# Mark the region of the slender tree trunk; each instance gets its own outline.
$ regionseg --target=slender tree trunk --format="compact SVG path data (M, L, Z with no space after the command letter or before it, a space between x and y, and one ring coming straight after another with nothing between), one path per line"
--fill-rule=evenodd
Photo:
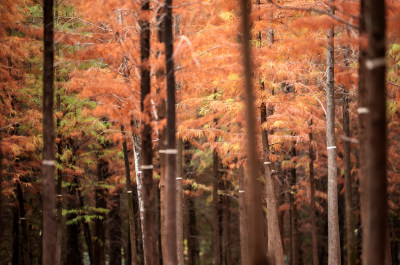
M176 194L177 226L177 243L178 265L184 265L184 256L183 221L183 201L182 184L183 174L184 176L183 169L183 144L182 140L178 140L178 165L177 170L178 168L177 181Z
M261 193L260 184L258 180L258 169L260 168L258 164L256 148L257 144L256 142L255 117L253 110L254 99L253 97L252 72L250 42L250 28L249 15L251 8L251 2L245 0L241 0L242 24L242 29L243 39L242 43L243 47L243 62L245 81L246 101L247 113L246 117L247 123L246 137L247 137L249 180L246 184L248 184L246 190L248 192L249 196L248 210L250 255L250 264L255 265L267 264L267 258L265 254L265 250L264 233L259 232L263 230Z
M79 247L79 223L76 219L77 217L77 213L73 211L76 210L78 205L76 202L76 192L78 183L76 177L74 177L73 181L68 188L68 198L66 207L69 212L66 216L67 226L67 230L66 237L67 241L66 246L67 251L66 256L65 265L83 265L82 260L82 255L81 251Z
M191 265L195 265L199 264L199 256L198 241L197 236L198 238L197 224L196 211L195 204L194 200L191 195L188 195L187 201L188 217L188 229L189 231L187 239L188 241L188 264Z
M364 254L366 257L366 265L381 264L385 263L387 240L388 210L387 195L386 158L386 148L387 144L386 131L386 105L385 82L385 56L386 50L385 35L386 31L385 12L385 1L381 0L365 0L365 8L366 30L368 38L368 44L367 57L365 62L366 68L365 85L367 96L367 107L368 113L366 119L366 135L365 148L366 156L367 198L367 214L368 224L366 232L369 238Z
M310 206L311 214L311 223L312 245L312 253L313 265L319 265L318 252L318 240L317 233L318 229L317 222L315 202L315 190L314 167L314 157L313 140L313 136L312 131L310 131L309 136L310 141L309 146L309 162L310 194L310 198L311 204L310 202L311 208ZM311 127L312 125L312 120L310 126Z
M268 233L268 256L271 262L280 265L284 265L284 258L283 249L279 227L278 213L277 208L275 188L274 182L272 178L271 163L268 158L269 150L268 131L264 129L262 131L262 139L264 162L264 175L266 182L267 211ZM267 121L267 107L265 103L261 103L261 124ZM261 90L264 90L264 82L261 85Z
M16 208L14 209L13 228L13 234L12 241L13 239L12 254L12 265L19 265L20 252L20 248L19 237L20 239L19 230L19 216L18 209Z
M137 256L136 239L135 241L136 233L135 220L133 202L133 189L131 181L130 170L127 145L126 136L123 125L121 125L121 130L123 137L123 150L124 156L125 174L127 186L128 209L129 236L130 254L131 265L137 265Z
M138 265L143 265L144 263L143 224L144 222L144 208L142 192L142 180L140 166L141 149L140 144L140 138L136 133L132 137L134 157L136 188L132 188L134 213L136 229L136 240ZM134 122L132 119L131 124L133 128Z
M152 143L152 128L150 123L147 121L141 125L141 163L140 170L142 173L142 190L144 214L143 219L143 244L145 264L148 265L155 265L159 263L157 243L157 236L155 228L156 224L155 193L153 187L153 165L152 160L153 156ZM140 46L141 56L141 96L140 100L141 104L141 111L143 116L148 117L144 120L150 120L151 115L150 88L150 71L149 67L150 49L150 24L148 18L150 11L150 4L149 0L141 0L141 12L143 15L139 22L141 30Z
M230 209L230 200L229 196L225 196L223 197L224 207L224 219L223 223L224 223L223 227L224 227L223 231L224 231L225 251L225 265L232 265L231 238L231 233L230 224L231 220ZM228 187L225 188L228 189Z
M212 188L213 200L213 247L214 265L221 265L221 246L220 229L219 206L219 198L218 191L220 178L218 169L219 167L219 160L217 151L214 148L213 155L213 184Z
M110 243L109 252L109 265L122 265L121 247L122 249L121 238L122 234L121 231L121 227L120 206L120 193L119 195L120 190L118 189L114 195L112 195L111 200L112 207L109 213L110 226L109 231L109 245Z
M245 190L245 181L244 170L243 166L239 166L239 208L240 230L240 238L241 260L241 265L249 265L249 249L248 234L248 230L247 211L246 213L247 206Z
M289 197L290 203L291 229L291 264L294 265L299 265L299 245L297 223L297 209L295 201L295 186L297 183L296 167L296 163L294 162L293 161L293 165L290 171L291 172L290 181L290 192ZM292 160L296 157L296 149L294 145L291 152Z
M105 218L106 218L105 214L97 213L100 217L95 220L95 230L94 253L94 265L105 265ZM98 180L99 184L107 179L108 175L108 163L101 158L97 166L97 170ZM96 187L96 208L101 208L106 209L107 206L105 198L105 190L101 187Z
M165 198L165 207L166 221L165 223L166 231L165 235L168 242L165 249L166 255L165 265L177 265L177 245L176 222L176 179L177 175L176 168L176 157L177 153L176 144L176 134L175 91L176 89L174 67L173 50L173 30L172 25L173 21L172 12L172 0L166 0L165 3L164 33L165 49L167 93L167 121L166 136L167 140L166 159L166 178L165 189L166 193Z
M354 222L353 205L352 198L353 200L352 191L352 180L351 171L350 148L350 144L348 141L344 141L343 145L344 149L344 155L343 159L344 163L345 190L345 201L346 223L346 233L347 265L356 265L356 249L354 233ZM348 100L349 95L346 90L343 95L343 131L345 136L350 138L349 113L348 104L349 98Z
M25 209L23 193L22 188L20 183L17 183L17 194L19 205L19 220L21 225L22 235L22 241L21 248L22 254L21 256L22 260L21 264L26 264L26 265L30 264L30 259L29 255L30 251L28 234L27 230L26 213Z
M43 0L44 45L43 76L43 151L42 172L43 176L42 185L42 234L42 265L52 265L56 264L56 252L57 234L55 208L56 208L54 177L55 177L55 155L54 151L55 143L54 118L53 116L54 98L54 45L53 22L53 0Z
M92 265L94 264L94 260L93 247L91 233L89 225L88 221L87 223L84 219L80 221L83 227L85 241L86 243L88 253L90 265ZM80 208L83 209L84 209L84 200L80 190L79 188L77 191L79 202Z
M326 134L328 158L328 265L340 265L340 238L339 231L338 208L337 177L337 152L335 136L335 109L334 86L334 26L328 29L327 36L327 63L326 95L327 108L326 123ZM332 0L327 3L332 4Z

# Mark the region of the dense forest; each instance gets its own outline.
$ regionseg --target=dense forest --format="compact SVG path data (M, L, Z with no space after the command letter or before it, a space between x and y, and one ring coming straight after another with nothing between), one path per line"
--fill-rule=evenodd
M400 1L394 0L16 0L0 0L0 265L240 265L341 265L400 265Z

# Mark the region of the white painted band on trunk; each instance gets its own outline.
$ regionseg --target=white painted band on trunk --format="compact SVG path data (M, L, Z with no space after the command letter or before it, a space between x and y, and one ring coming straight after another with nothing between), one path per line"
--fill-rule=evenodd
M26 220L26 218L22 217L20 217L20 220Z
M127 193L130 194L133 192L130 190L128 190Z
M61 194L57 194L58 199L59 198L64 196Z
M271 170L271 173L275 173L276 171L275 170Z
M150 170L154 168L154 166L152 165L141 165L141 170Z
M264 162L264 165L270 165L272 163L270 162Z
M166 149L165 152L165 154L177 154L178 153L177 149Z
M177 177L176 180L182 180L182 178L181 177Z
M369 114L369 109L365 107L361 107L357 109L358 114Z
M138 174L142 174L142 171L137 171Z
M335 146L328 146L327 149L329 150L338 148Z
M42 165L47 166L55 166L55 160L43 160L42 163Z
M243 190L239 190L239 193L245 193L245 191Z
M366 60L365 64L368 70L373 70L373 69L385 66L386 62L386 58L384 57L380 57L382 58L378 58L370 59Z

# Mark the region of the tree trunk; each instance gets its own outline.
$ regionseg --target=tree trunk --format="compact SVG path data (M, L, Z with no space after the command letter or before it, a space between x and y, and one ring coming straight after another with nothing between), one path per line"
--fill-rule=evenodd
M125 172L127 188L128 208L128 212L129 234L130 256L131 265L137 265L137 256L136 239L135 241L136 236L135 217L134 213L133 200L133 189L131 181L130 170L127 145L126 136L123 125L121 125L121 130L123 137L123 148L124 158Z
M112 206L109 215L110 224L109 233L109 245L110 243L109 252L109 265L121 265L122 263L121 249L122 247L121 241L122 237L121 228L120 205L120 193L119 195L120 190L118 189L115 194L111 196L111 202L110 202Z
M219 167L219 160L217 151L214 148L213 155L213 184L212 188L213 200L213 247L214 265L221 265L221 244L220 231L219 202L219 198L218 191L220 178L218 169Z
M225 251L225 265L232 265L231 240L231 233L230 224L231 220L230 211L230 200L229 196L225 196L223 197L224 207L224 223L223 227L224 227L223 231L224 231ZM226 187L227 191L225 192L228 192L228 187Z
M295 199L296 190L295 187L297 183L296 168L296 164L293 160L292 163L294 164L293 165L290 171L291 172L290 181L290 188L289 193L290 191L289 198L290 203L291 231L291 264L294 265L299 265L299 245L297 225L297 209ZM291 152L292 161L295 157L296 157L296 150L294 145Z
M354 222L353 205L352 198L353 200L352 191L352 180L351 171L350 148L350 144L348 141L344 141L343 145L344 151L343 159L344 163L345 190L345 196L346 228L346 233L347 265L356 265L356 249L354 233ZM348 104L349 98L349 94L346 90L343 95L343 132L346 137L350 137L349 114Z
M87 223L84 219L80 221L83 227L85 242L86 242L89 259L90 265L93 265L94 263L93 245L92 242L91 233L89 225L88 221ZM79 203L81 209L84 209L84 200L82 195L80 189L77 190L78 195Z
M150 88L150 70L148 65L150 56L150 24L147 16L150 12L150 0L141 0L141 12L143 15L139 22L141 30L140 44L141 62L141 94L140 101L142 116L147 117L141 127L141 162L140 171L142 174L142 186L143 206L144 210L143 215L143 239L144 259L146 265L155 265L159 263L157 243L156 226L155 194L153 187L153 165L152 161L153 157L152 142L152 128L150 122L151 113Z
M176 195L177 225L177 249L178 265L184 265L184 256L183 221L183 201L182 184L182 180L184 175L183 168L183 143L181 139L178 142L178 168L177 166L178 171L177 178Z
M43 151L42 172L43 176L42 185L42 259L42 265L52 265L56 264L56 254L57 234L55 208L56 208L54 177L55 177L55 155L54 151L55 143L54 118L53 114L54 100L54 45L53 22L53 0L44 0L43 3L44 45L43 74Z
M277 208L275 188L274 182L272 178L271 163L268 156L269 154L269 150L268 131L263 128L262 132L263 158L264 156L264 175L266 182L267 211L268 235L268 257L272 263L279 265L284 265L284 258L283 249L279 227L278 213ZM267 107L265 103L261 103L261 125L267 121ZM264 83L262 82L261 86L261 90L264 90Z
M66 208L70 212L66 215L67 227L66 240L67 238L66 247L67 250L66 255L65 265L83 265L82 260L82 255L81 251L79 247L79 222L76 220L77 216L76 209L78 208L78 204L76 202L76 192L78 183L76 177L73 177L73 181L68 188L68 196Z
M29 258L30 249L28 236L27 229L26 214L24 202L23 192L20 183L17 183L17 194L19 205L19 218L21 226L22 232L22 241L21 248L22 254L21 256L22 260L21 264L26 264L26 265L30 264L30 256Z
M176 168L176 158L177 153L176 144L176 119L175 104L176 100L175 95L176 86L175 81L173 51L173 30L172 25L173 21L172 12L172 0L166 0L165 3L164 32L166 72L167 92L167 121L166 136L167 140L166 159L165 208L165 229L166 227L165 236L168 243L165 250L166 254L165 265L177 265L177 250L176 217L176 179L177 175Z
M248 184L246 190L249 196L248 210L249 232L250 256L250 264L255 265L264 265L268 263L265 251L264 233L260 233L263 229L262 208L260 182L259 184L258 176L259 164L257 158L256 146L257 146L256 140L255 117L253 110L254 99L253 97L252 74L253 74L251 62L250 37L250 28L249 15L251 8L251 2L244 0L241 1L242 23L242 29L243 39L242 43L243 49L243 64L245 80L246 109L247 131L246 129L248 163L249 175L249 181L245 183Z
M194 200L191 195L188 195L187 199L188 219L188 228L189 232L187 237L188 245L188 264L191 265L195 265L199 264L199 260L198 239L196 212L195 204Z
M311 208L310 206L311 214L311 223L312 245L312 253L313 265L319 265L318 252L318 240L317 233L318 229L317 222L315 202L315 190L314 167L314 157L313 140L313 136L312 131L310 131L309 136L310 141L309 146L309 164L310 198L310 202ZM311 127L312 125L312 120L310 126Z
M340 265L340 238L339 231L338 208L337 177L337 152L335 136L335 114L334 81L334 26L328 29L327 36L327 58L326 65L327 69L326 90L326 102L327 106L326 123L326 136L327 142L328 164L328 265ZM332 5L332 0L327 2Z
M385 35L386 31L385 12L385 2L382 0L365 0L366 31L368 38L368 44L367 57L365 63L366 67L365 84L367 99L366 136L365 147L366 157L367 197L367 225L368 240L366 244L366 252L363 253L366 257L366 265L381 264L385 264L385 251L387 244L388 209L387 196L386 155L386 148L387 144L386 135L386 105L385 82L385 56L386 50Z
M95 230L94 253L94 265L105 265L105 221L106 215L101 213L96 214L100 217L95 220ZM108 163L101 158L97 166L97 170L98 180L99 184L107 179L108 175ZM96 198L95 196L96 204L96 208L106 209L107 206L105 198L105 192L104 188L98 186L96 189Z
M20 252L19 233L19 216L18 209L16 208L14 209L13 228L13 234L12 238L13 242L12 251L12 265L19 265Z
M249 265L249 252L248 231L247 211L247 206L245 190L245 181L244 170L243 166L239 166L239 208L240 230L240 238L241 260L241 265Z

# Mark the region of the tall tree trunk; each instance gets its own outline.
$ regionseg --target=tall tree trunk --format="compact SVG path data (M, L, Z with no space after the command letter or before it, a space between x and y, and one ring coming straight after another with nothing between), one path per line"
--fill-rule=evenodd
M313 136L312 131L310 131L309 136L310 141L309 146L309 164L310 198L310 202L311 208L310 206L311 214L311 223L312 245L312 253L313 265L319 265L318 252L318 240L317 233L318 229L317 222L315 202L315 190L314 167L314 155L313 140ZM312 121L311 119L310 128L312 125Z
M268 233L268 256L270 261L278 265L284 265L284 258L283 249L279 227L278 213L277 208L276 200L275 185L272 176L271 163L268 156L269 154L269 150L268 131L264 129L262 131L262 139L263 151L264 163L263 161L264 169L264 175L266 182L267 211ZM267 121L267 107L265 103L261 103L261 125ZM264 81L261 85L261 90L264 90Z
M359 46L359 55L358 62L359 66L358 71L358 127L359 151L359 156L358 158L360 167L359 171L360 201L362 236L362 248L361 252L362 256L362 264L366 265L366 254L367 248L366 244L369 240L369 236L367 232L368 223L367 214L368 211L367 206L367 200L368 196L367 192L366 163L366 152L365 148L366 140L366 133L367 105L367 100L365 79L366 75L366 68L365 64L366 58L366 48L360 41ZM366 34L365 15L364 13L365 9L365 0L360 0L359 30L359 36L363 36Z
M219 198L218 191L220 179L219 170L218 172L219 166L219 160L217 151L214 148L213 155L213 184L212 188L213 202L213 247L214 265L221 265L221 245L220 230L219 203Z
M249 181L245 184L248 184L246 190L249 196L248 211L249 230L250 258L250 264L255 265L267 264L267 258L265 254L265 250L264 233L259 233L263 230L262 210L261 193L260 184L258 178L258 170L259 168L256 149L257 144L256 141L255 116L253 110L254 99L253 97L252 74L253 74L251 62L250 37L250 28L249 15L251 8L251 2L245 0L241 0L242 24L242 29L243 39L242 43L243 49L243 62L245 81L246 109L247 131L246 129L248 164L249 174Z
M199 264L199 259L198 238L197 224L195 203L193 198L192 195L188 195L187 199L188 219L188 229L189 231L187 239L188 243L188 264L191 265L195 265Z
M344 151L343 159L344 163L345 190L345 201L346 223L346 233L347 265L356 265L356 247L354 233L354 222L353 205L352 198L353 200L352 191L352 180L351 171L350 148L350 144L348 141L344 141L343 145ZM348 104L349 102L349 94L346 90L343 94L343 132L346 137L350 137L349 114Z
M176 117L175 104L176 100L175 95L176 88L174 67L173 48L173 29L172 4L172 0L165 0L165 5L164 32L165 52L167 92L167 121L166 136L167 140L166 159L165 208L165 216L166 220L165 225L166 229L165 236L168 243L165 250L166 254L165 265L177 265L177 246L176 223L176 165L177 152L176 145Z
M109 215L110 224L109 233L109 245L110 243L109 252L109 265L122 265L121 247L122 249L121 238L122 234L121 231L121 227L120 206L120 193L119 195L120 190L118 189L115 194L111 196L111 202L112 206Z
M177 251L178 265L184 265L184 256L183 221L183 201L182 184L183 174L184 176L183 167L183 143L181 139L178 142L178 157L177 162L178 160L177 175L176 198L177 222L176 220L177 230Z
M245 181L244 170L243 166L239 166L239 208L240 230L240 238L241 260L241 265L249 265L249 249L248 234L248 230L247 211L246 213L247 206L245 190Z
M136 239L137 253L138 265L143 265L144 261L143 226L144 208L142 192L142 180L140 166L141 149L140 144L140 138L137 134L133 134L132 137L134 157L136 187L132 188L134 213L136 229ZM131 119L131 124L132 130L135 125L135 122Z
M94 260L93 247L91 233L89 225L88 221L87 223L84 219L80 221L83 227L85 242L86 242L89 259L90 265L92 265L94 264ZM80 209L84 209L84 200L80 190L79 188L77 191L79 202Z
M12 265L19 265L20 251L20 245L19 241L20 237L19 232L19 217L18 208L16 208L14 209L13 228L13 234L12 238L13 242L12 251Z
M79 247L79 222L76 220L77 216L76 210L78 205L76 202L76 192L78 183L76 178L74 175L73 180L68 188L68 198L66 207L69 212L66 216L67 225L67 229L66 238L67 238L66 247L67 251L66 256L65 265L83 265L82 259L82 255L81 251Z
M124 156L125 174L127 187L128 209L129 236L130 254L131 265L137 265L137 256L136 239L135 241L136 235L135 218L134 214L133 199L133 189L131 181L130 170L127 145L126 136L123 125L121 125L121 130L123 137L123 150Z
M42 257L42 265L52 265L56 264L56 248L57 238L56 217L55 212L56 204L54 179L55 175L55 155L54 151L55 143L54 118L53 116L54 98L54 45L53 22L53 0L43 0L44 47L43 72L43 151L42 172L43 176L42 185Z
M297 209L295 201L295 187L297 183L296 167L296 163L294 162L293 161L293 165L290 171L290 190L289 199L290 203L291 229L291 264L294 265L299 265L299 244L297 222ZM292 161L296 156L296 149L294 145L293 146L291 152Z
M230 225L231 220L230 207L230 200L229 196L225 196L223 197L224 209L224 217L223 224L224 222L223 228L224 226L223 232L225 244L225 265L232 265L231 238L231 232ZM225 184L227 190L225 191L228 192L228 188Z
M367 106L368 114L366 118L366 135L365 148L366 156L367 198L367 231L369 239L366 244L366 252L363 253L366 257L366 265L379 264L384 264L386 255L385 250L387 246L388 205L387 200L386 152L387 141L386 138L386 110L385 77L385 58L386 48L385 35L386 31L385 12L385 1L381 0L365 0L365 8L366 30L368 41L367 57L365 62L366 68L365 85L367 96Z
M30 264L30 256L29 258L30 249L28 235L26 218L26 214L24 202L23 191L20 183L17 183L17 196L19 204L19 218L21 226L22 234L22 239L21 250L22 254L21 256L22 260L21 264L26 264L26 265Z
M105 265L105 221L106 215L101 213L96 214L100 216L95 221L95 230L94 253L94 265ZM97 171L99 185L100 184L108 178L108 162L102 159L100 159L97 166ZM96 189L96 208L101 208L106 209L107 205L105 198L105 190L100 185Z
M326 88L326 102L327 106L326 123L326 134L328 158L328 265L340 265L340 238L339 231L338 208L337 177L337 152L335 136L335 109L334 86L334 27L333 25L328 29L327 36L327 58L326 65L327 69ZM332 5L333 0L329 0L328 3Z
M140 46L141 58L141 95L140 102L142 115L145 116L147 121L142 124L141 133L141 163L140 170L142 174L142 186L143 206L144 210L143 215L143 239L144 259L146 265L157 265L159 261L158 255L157 240L156 230L153 228L156 227L156 220L155 197L153 186L153 165L152 161L153 157L152 142L152 128L149 121L151 116L150 85L150 70L149 66L150 50L150 24L148 19L150 11L150 0L141 0L141 10L142 16L139 22L141 30Z

